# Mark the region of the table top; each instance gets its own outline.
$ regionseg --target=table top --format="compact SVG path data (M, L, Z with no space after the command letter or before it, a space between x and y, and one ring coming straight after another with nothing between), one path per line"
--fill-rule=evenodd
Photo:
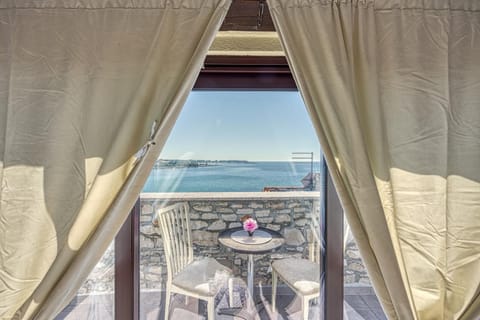
M269 233L272 237L272 239L266 243L254 244L249 244L241 243L232 239L232 234L238 231L243 229L241 226L236 228L228 229L221 232L218 237L218 241L223 245L235 251L240 253L251 254L260 254L267 253L283 245L285 240L281 234L276 231L261 227L257 229ZM255 238L255 232L253 236Z

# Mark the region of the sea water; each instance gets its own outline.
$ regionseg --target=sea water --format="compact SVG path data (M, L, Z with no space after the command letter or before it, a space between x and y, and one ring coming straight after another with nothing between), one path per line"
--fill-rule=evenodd
M143 192L262 192L264 187L275 186L286 186L303 187L301 181L311 170L311 162L305 162L219 162L218 164L205 166L193 167L162 167L153 169L144 187ZM319 172L320 162L313 162L313 172Z

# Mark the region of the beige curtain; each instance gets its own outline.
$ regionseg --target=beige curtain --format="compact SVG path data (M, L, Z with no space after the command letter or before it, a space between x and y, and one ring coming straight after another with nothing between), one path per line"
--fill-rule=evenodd
M231 0L61 0L0 1L0 319L51 319L67 304L116 234L134 203L153 164L199 72L208 48L226 13Z
M267 0L296 80L316 128L350 225L384 309L390 319L479 319L480 313L480 1L472 0L361 0Z

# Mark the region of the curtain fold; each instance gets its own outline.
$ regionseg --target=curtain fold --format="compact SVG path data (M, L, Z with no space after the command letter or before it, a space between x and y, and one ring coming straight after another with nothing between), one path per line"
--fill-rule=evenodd
M0 318L5 319L52 319L71 299L119 230L135 201L195 81L211 43L230 5L230 0L159 0L153 1L107 0L33 1L3 1L0 8Z
M480 1L356 0L339 1L325 0L268 0L272 16L293 73L315 126L347 218L382 306L390 319L477 319L480 315L480 126Z

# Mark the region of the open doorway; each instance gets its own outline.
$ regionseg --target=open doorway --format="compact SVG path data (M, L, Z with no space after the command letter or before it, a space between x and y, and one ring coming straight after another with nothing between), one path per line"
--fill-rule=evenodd
M322 310L320 295L321 266L319 257L322 240L320 223L321 181L325 173L321 164L321 151L317 138L299 93L295 91L193 91L190 96L145 186L140 201L140 319L162 319L165 315L165 302L169 303L169 319L207 317L206 303L195 299L186 299L184 294L172 294L168 300L169 263L164 242L163 231L151 225L159 212L179 202L187 205L195 260L212 259L231 270L234 281L232 293L225 288L216 295L215 312L221 319L246 318L266 319L300 317L304 313L311 319L320 319ZM234 243L222 242L222 234L242 228L242 219L246 216L254 218L260 232L269 233L265 248L252 254L248 248L238 249ZM306 291L281 273L296 273L304 262L313 268L311 274L299 276L310 288L308 306L301 305ZM272 292L272 269L278 264L276 294ZM281 239L279 246L271 246L277 234ZM283 265L280 261L287 261L291 264ZM275 310L272 301L276 297ZM261 247L255 244L249 248ZM204 274L196 274L199 279ZM229 294L234 296L229 302Z

